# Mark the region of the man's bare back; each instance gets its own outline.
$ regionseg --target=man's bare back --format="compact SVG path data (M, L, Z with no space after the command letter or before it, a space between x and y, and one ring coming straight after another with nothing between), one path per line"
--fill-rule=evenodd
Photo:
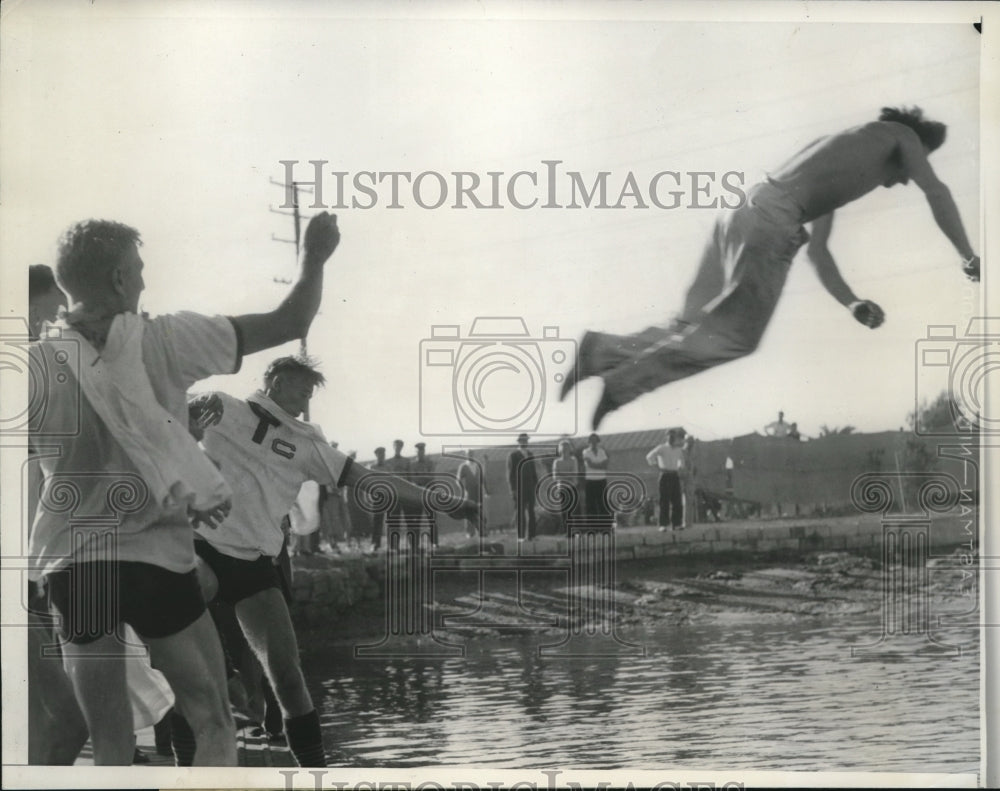
M809 222L861 197L879 186L890 187L897 183L906 184L909 178L902 154L901 144L903 136L917 137L908 127L896 122L871 122L812 142L770 175L770 180L787 191L804 210L802 222Z

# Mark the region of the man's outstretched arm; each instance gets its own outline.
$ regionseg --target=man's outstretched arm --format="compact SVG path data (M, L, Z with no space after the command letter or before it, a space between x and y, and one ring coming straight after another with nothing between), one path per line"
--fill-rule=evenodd
M399 476L374 472L356 463L352 463L345 469L340 482L343 485L355 487L356 491L368 493L369 488L376 487L380 484L390 486L395 494L397 505L405 509L417 510L423 508L423 498L425 489L410 482ZM455 494L443 499L442 505L454 519L475 518L479 512L479 505L459 494Z
M305 336L320 304L322 289L324 264L339 244L340 236L335 215L323 212L311 219L305 231L299 276L289 293L277 308L269 313L244 315L232 318L241 336L243 354L249 354L276 346Z
M963 270L969 278L975 281L979 281L979 259L974 252L966 234L959 212L949 189L936 175L927 159L926 153L916 134L905 127L899 134L900 149L904 166L909 175L925 194L937 225L953 245L963 261Z
M807 251L807 255L812 263L823 286L839 303L850 309L855 319L871 328L879 327L884 321L884 312L876 303L866 300L859 300L843 278L828 246L828 241L832 228L833 212L818 218L812 223Z

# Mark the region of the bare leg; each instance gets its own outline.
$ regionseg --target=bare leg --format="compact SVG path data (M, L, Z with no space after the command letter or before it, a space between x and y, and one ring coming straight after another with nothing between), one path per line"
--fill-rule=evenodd
M73 644L65 653L63 663L91 735L95 765L110 766L131 766L134 753L133 740L133 717L127 691L124 656L114 655L123 649L117 635L104 635L96 640L83 644Z
M285 717L295 717L309 712L314 708L300 668L297 643L288 608L280 591L275 588L270 588L236 603L236 614L248 642L265 670Z
M224 661L218 635L209 613L205 611L194 623L170 637L146 639L154 666L164 673L176 696L176 707L189 723L196 739L195 766L235 766L237 762L235 727L230 711L226 685Z
M311 700L299 663L298 648L287 605L280 591L270 587L237 603L236 613L248 641L263 665L284 717L284 728L290 749L300 766L326 766L320 720Z
M64 670L61 658L57 656L46 657L41 654L43 646L53 643L55 639L51 630L46 627L39 614L29 609L28 650L28 717L29 727L28 750L30 765L72 765L88 737L87 725L75 697L72 685Z
M717 296L699 307L700 315L675 338L667 338L639 351L629 348L627 357L613 369L604 373L605 389L602 404L603 414L661 386L752 353L757 347L775 310L793 257L807 236L800 228L796 231L760 223L757 216L736 214L724 229L716 228L717 242L714 248L721 257L727 283ZM695 296L689 295L692 305L705 297L704 293ZM703 269L709 269L707 251ZM717 238L724 230L726 239Z

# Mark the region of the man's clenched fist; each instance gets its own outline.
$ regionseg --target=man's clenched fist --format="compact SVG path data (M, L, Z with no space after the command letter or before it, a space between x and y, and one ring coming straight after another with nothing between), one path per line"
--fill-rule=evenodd
M962 267L964 273L969 280L973 282L980 282L980 268L981 264L979 256L974 256L968 260L964 260Z
M336 215L326 212L321 212L311 219L305 231L304 244L305 257L317 263L323 263L332 255L341 240Z
M849 306L855 319L866 326L873 329L878 327L885 321L885 315L883 310L875 303L868 300L861 300L853 303Z

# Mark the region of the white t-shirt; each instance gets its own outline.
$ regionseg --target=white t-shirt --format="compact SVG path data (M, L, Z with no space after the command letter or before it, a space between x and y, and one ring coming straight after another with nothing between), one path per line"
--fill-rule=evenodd
M681 447L674 447L667 443L663 443L652 450L647 456L647 463L654 464L661 470L666 471L676 472L684 468L685 464L685 453Z
M29 552L33 570L46 575L77 560L111 559L146 562L181 574L195 567L192 531L185 509L179 507L164 509L151 500L134 512L129 492L134 492L138 470L86 400L62 355L74 353L72 341L45 339L34 345L38 372L43 370L44 404L31 428L32 462L40 465L44 479L44 492L34 516ZM158 403L171 415L187 427L186 391L192 384L209 376L237 372L241 362L238 337L231 319L221 316L209 317L188 311L148 319L143 331L142 360ZM106 550L99 558L93 555L94 541L102 541ZM113 528L112 538L108 538L108 527Z
M210 457L220 465L220 470L233 491L233 507L225 521L214 530L200 525L196 532L222 554L245 560L253 560L262 555L274 557L280 552L283 540L280 522L290 511L303 483L310 480L320 485L343 486L352 461L349 457L329 445L319 428L294 418L263 395L257 393L248 400L241 400L223 393L216 393L222 401L223 413L220 421L206 430L202 443Z
M607 461L608 455L604 449L599 445L595 452L589 444L583 451L582 454L585 466L585 480L602 480L607 478L607 472L606 468L600 468L592 466L594 462L602 463Z

